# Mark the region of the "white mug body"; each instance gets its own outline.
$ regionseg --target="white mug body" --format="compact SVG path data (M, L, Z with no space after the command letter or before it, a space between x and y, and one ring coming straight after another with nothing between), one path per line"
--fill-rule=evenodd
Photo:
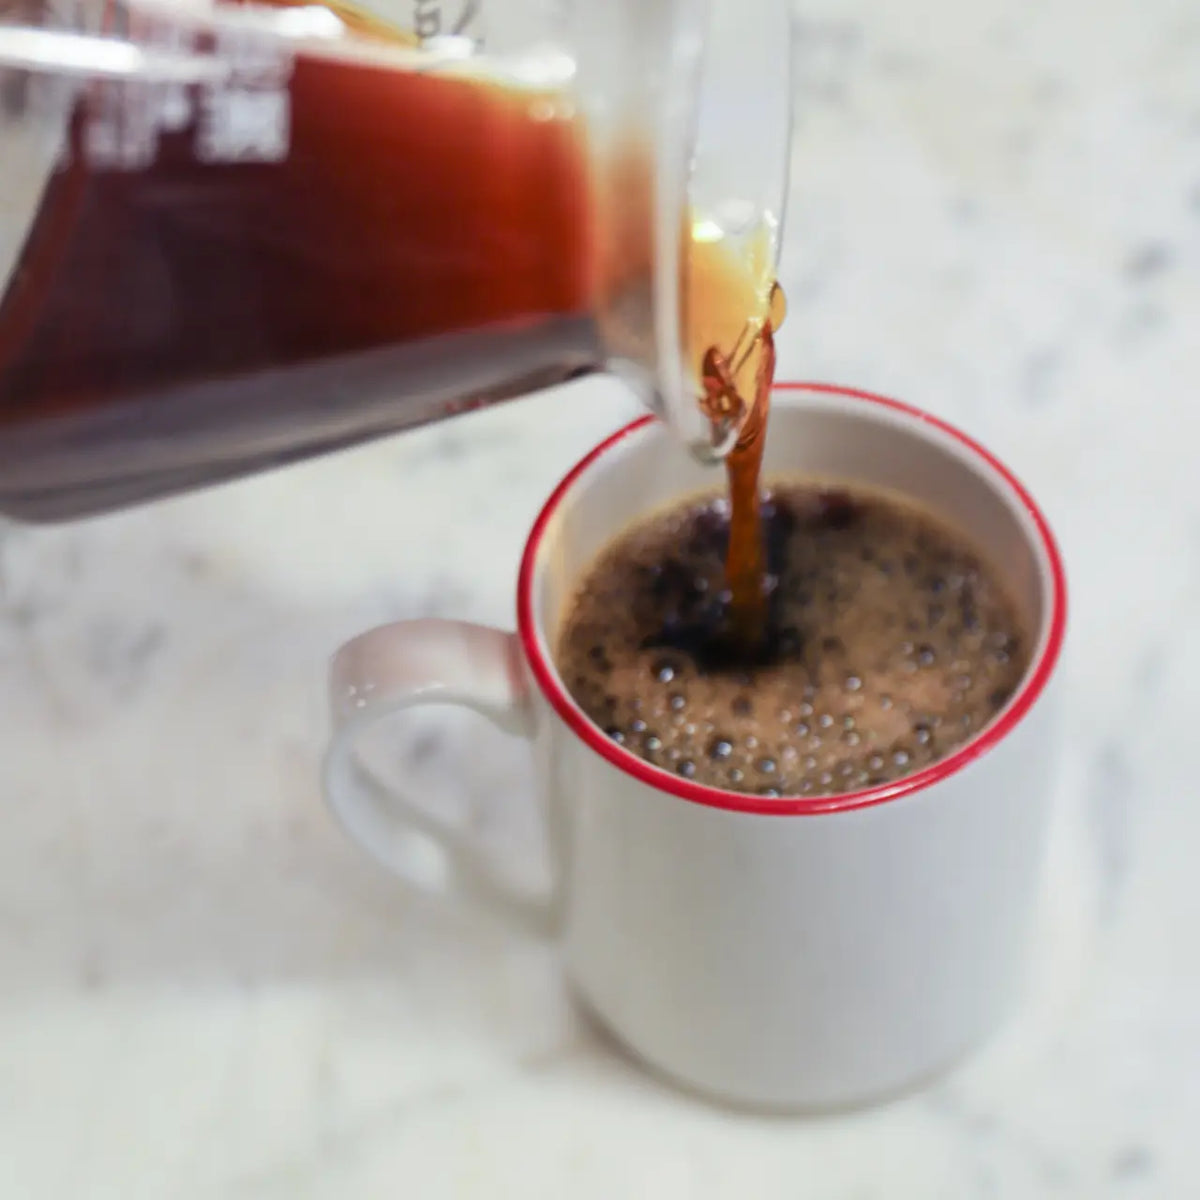
M1065 631L1066 601L1063 568L1047 524L1027 492L993 456L957 430L905 405L846 389L783 385L774 393L764 478L817 477L893 491L943 515L965 533L1005 580L1032 639L1032 660L1016 693L988 725L948 758L895 783L827 798L769 798L707 788L638 759L594 726L566 692L552 660L556 637L581 576L596 554L635 519L715 485L713 474L677 451L664 428L646 419L615 434L580 463L549 498L529 536L519 576L517 634L440 624L415 640L411 624L388 627L349 644L334 663L333 697L339 728L327 770L327 792L334 810L361 843L393 867L392 841L412 813L350 775L355 728L410 702L464 702L531 735L555 885L542 910L562 943L565 968L580 1002L636 1056L683 1085L734 1104L791 1109L842 1107L897 1092L946 1067L996 1026L1018 995L1035 902L1058 740L1051 680ZM468 847L449 836L448 851L475 892L494 897Z

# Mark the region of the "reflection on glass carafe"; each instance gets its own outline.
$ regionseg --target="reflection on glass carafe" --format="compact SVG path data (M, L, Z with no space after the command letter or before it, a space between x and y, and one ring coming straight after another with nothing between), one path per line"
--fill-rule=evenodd
M719 455L734 431L713 428L698 407L700 362L688 326L704 299L689 293L695 256L728 256L729 340L763 317L778 241L788 150L787 3L759 0L735 25L719 0L625 0L553 6L530 0L400 5L376 15L348 7L97 1L96 11L20 4L0 20L0 398L0 512L47 520L111 508L265 467L502 400L592 369L618 370L697 452ZM749 128L759 161L744 159Z

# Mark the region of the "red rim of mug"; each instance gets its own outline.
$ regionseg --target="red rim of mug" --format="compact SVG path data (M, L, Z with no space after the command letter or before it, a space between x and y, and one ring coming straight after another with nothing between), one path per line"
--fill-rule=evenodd
M520 567L517 599L518 635L533 676L558 715L589 748L630 776L658 790L697 804L735 812L769 815L810 815L850 811L910 796L954 774L1001 742L1030 710L1047 685L1060 654L1066 626L1066 578L1060 554L1045 517L1024 486L990 451L950 424L908 404L865 391L826 384L783 382L774 385L774 391L806 391L861 400L911 417L946 434L988 466L1007 485L1032 520L1049 566L1052 597L1046 641L1022 686L999 717L958 750L930 766L894 782L866 789L820 797L764 797L701 785L644 761L605 735L573 701L544 652L534 617L533 585L541 542L560 504L582 474L604 454L655 419L645 416L618 430L593 449L566 474L541 509L527 540Z

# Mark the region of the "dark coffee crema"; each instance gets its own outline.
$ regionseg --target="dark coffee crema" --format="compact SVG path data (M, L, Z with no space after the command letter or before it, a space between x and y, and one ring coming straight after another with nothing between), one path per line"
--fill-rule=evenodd
M725 558L729 536L729 502L722 496L704 496L638 522L598 555L570 604L558 643L557 662L567 688L584 711L609 737L652 764L709 786L771 796L821 796L891 782L942 759L979 731L1010 700L1029 662L1029 639L996 573L964 535L931 513L886 492L788 481L765 493L762 504L768 599L764 637L753 650L731 632Z

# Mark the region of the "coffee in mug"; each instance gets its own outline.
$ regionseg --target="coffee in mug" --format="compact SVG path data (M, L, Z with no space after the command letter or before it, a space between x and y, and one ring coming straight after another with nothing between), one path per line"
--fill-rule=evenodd
M732 636L724 561L729 540L730 506L722 495L694 498L638 521L608 545L585 572L558 640L556 664L574 700L611 739L655 765L711 787L770 796L834 794L892 782L946 757L990 722L1012 697L1029 663L1030 638L997 571L967 536L927 509L886 491L794 481L777 484L763 499L763 525L767 575L765 635L753 645Z

